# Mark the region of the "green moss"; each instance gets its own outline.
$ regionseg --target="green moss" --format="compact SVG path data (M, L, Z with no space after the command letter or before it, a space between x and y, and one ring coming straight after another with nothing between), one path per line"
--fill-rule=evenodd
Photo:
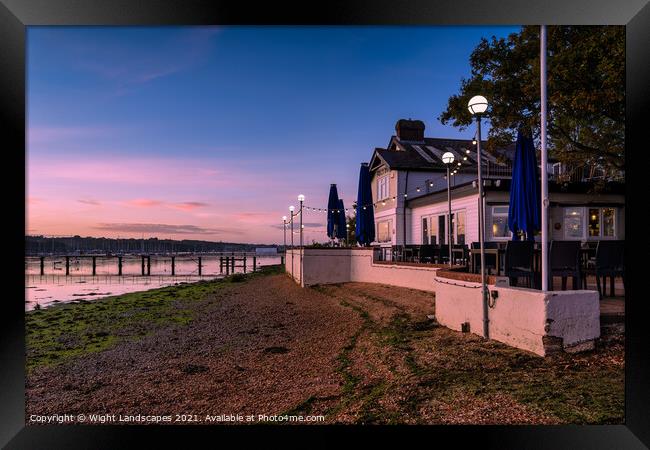
M27 371L38 367L64 363L73 358L104 350L112 347L122 340L135 340L166 326L185 326L191 322L196 310L190 306L225 288L225 283L215 280L165 287L142 292L137 292L80 303L63 303L47 308L26 313L26 331Z

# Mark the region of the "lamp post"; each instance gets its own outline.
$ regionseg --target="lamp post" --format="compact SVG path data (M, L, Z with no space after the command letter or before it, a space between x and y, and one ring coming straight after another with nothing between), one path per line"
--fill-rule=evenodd
M283 248L286 255L286 232L287 216L282 216L283 223L284 239L284 244Z
M540 107L541 121L540 125L541 131L541 201L541 243L542 247L541 254L541 287L543 291L547 291L549 282L548 273L548 208L549 203L548 192L547 155L547 49L547 30L546 25L542 25L540 32L540 77L541 95Z
M481 139L481 116L487 109L488 103L485 97L479 95L471 98L468 103L468 109L471 114L476 117L477 127L476 145L477 149L478 178L479 200L479 235L480 255L481 277L483 308L483 334L485 338L489 338L488 313L488 296L485 275L485 260L484 237L485 224L484 223L484 198L482 174Z
M300 227L300 282L302 286L303 266L303 210L303 204L305 197L303 194L298 195L298 200L300 204L299 215L300 213L300 223L299 221Z
M291 244L292 255L291 273L293 279L294 258L294 253L293 234L294 236L293 228L293 224L294 212L295 208L292 204L289 208L290 214L290 224Z
M446 165L447 171L447 179L448 201L448 234L449 256L449 266L452 267L452 233L451 210L452 210L451 206L450 183L450 168L453 163L455 159L453 153L447 152L442 155L442 162Z

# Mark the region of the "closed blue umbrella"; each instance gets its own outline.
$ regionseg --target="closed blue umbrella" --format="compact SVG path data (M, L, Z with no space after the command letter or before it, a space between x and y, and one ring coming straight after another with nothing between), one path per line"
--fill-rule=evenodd
M520 130L517 137L515 154L512 172L508 221L508 225L513 234L513 240L519 240L517 232L522 230L526 235L526 239L530 241L534 240L534 232L540 230L540 214L541 204L537 164L534 145L532 137L524 136Z
M336 237L340 239L347 239L346 218L344 204L342 199L339 199L338 213L337 224Z
M335 231L335 224L337 224L338 218L336 211L339 207L339 201L337 189L336 184L331 184L330 189L328 201L327 224L327 235L332 239L336 238Z
M355 238L359 244L366 246L375 240L374 211L372 196L371 183L368 163L362 163L360 170L357 203L355 234Z

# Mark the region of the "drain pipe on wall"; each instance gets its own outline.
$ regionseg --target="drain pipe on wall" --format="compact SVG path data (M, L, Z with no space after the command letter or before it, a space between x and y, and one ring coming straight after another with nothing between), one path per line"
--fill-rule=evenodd
M404 202L403 209L403 245L406 245L406 205L408 189L408 182L409 172L407 169L406 174L405 183L405 187L403 201Z

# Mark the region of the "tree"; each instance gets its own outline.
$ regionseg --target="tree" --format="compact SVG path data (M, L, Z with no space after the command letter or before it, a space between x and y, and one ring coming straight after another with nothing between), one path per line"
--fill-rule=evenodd
M570 165L593 165L613 174L624 169L625 99L625 28L621 26L549 26L547 38L547 63L548 147L551 156ZM468 100L475 95L484 95L491 104L486 117L492 125L488 135L487 150L491 151L514 141L519 127L532 131L534 138L539 141L540 113L540 26L524 26L519 33L514 33L505 38L482 39L470 56L471 78L461 80L460 92L449 98L447 107L439 117L440 122L464 129L471 124L472 119L467 107Z

